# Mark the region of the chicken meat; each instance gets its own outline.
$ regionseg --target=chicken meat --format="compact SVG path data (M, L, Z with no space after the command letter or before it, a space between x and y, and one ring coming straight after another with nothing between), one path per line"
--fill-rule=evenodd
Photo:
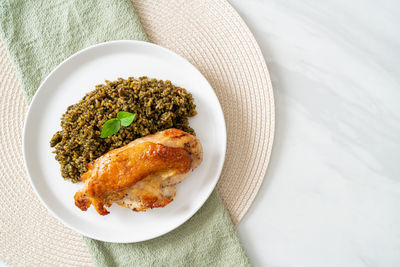
M110 212L105 209L115 203L135 211L143 211L150 208L163 207L173 201L176 194L176 185L186 178L188 174L202 162L202 147L200 141L194 136L177 129L169 129L133 141L126 146L110 151L89 164L87 172L83 174L81 178L84 183L83 189L77 192L74 197L76 206L85 212L92 204L99 214L106 215Z

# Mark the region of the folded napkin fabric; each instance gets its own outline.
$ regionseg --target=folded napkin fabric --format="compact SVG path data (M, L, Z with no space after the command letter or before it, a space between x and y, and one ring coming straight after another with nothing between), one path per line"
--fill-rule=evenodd
M147 41L146 36L136 15L132 3L128 0L101 0L97 1L73 0L1 0L0 5L0 37L4 43L16 71L27 102L29 103L42 80L49 74L51 70L72 54L91 45L107 41L125 39ZM188 221L170 233L155 239L138 243L122 244L108 243L88 238L84 238L95 265L100 266L250 266L249 261L241 245L229 216L216 190L215 190L202 208Z
M163 236L150 240L138 243L120 244L101 242L91 239L85 238L88 247L97 266L211 266L250 266L249 261L240 243L233 225L216 189L202 208L190 219L180 227Z
M126 0L0 0L0 37L4 43L16 71L26 99L29 103L42 80L49 74L51 70L67 58L76 52L91 45L107 41L123 39L147 41L147 39L131 2Z

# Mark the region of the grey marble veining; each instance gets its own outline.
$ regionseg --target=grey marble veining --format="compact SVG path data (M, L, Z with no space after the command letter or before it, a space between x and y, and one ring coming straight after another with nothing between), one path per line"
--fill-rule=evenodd
M231 0L232 4L242 16L254 34L262 50L270 71L276 100L276 135L268 173L254 204L238 228L239 235L252 261L255 266L400 266L400 1L331 1Z

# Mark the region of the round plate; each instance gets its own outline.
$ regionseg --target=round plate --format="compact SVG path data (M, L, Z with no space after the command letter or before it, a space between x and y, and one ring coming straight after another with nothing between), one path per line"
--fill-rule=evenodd
M226 147L226 135L225 122L220 104L211 86L198 70L186 60L178 55L162 47L147 42L123 40L103 43L81 50L56 67L42 83L32 101L26 117L23 138L23 150L25 165L33 187L41 201L55 217L69 227L84 235L98 240L123 243L144 241L164 234L176 228L190 218L205 202L213 190L219 178L223 165ZM92 207L85 213L74 205L74 193L83 187L82 183L74 184L61 178L59 163L55 159L49 144L51 137L60 127L60 118L69 105L76 103L87 93L106 80L114 80L120 77L126 78L131 76L136 77L145 76L170 81L175 85L185 88L193 95L198 113L190 122L202 144L204 152L203 163L181 183L177 187L177 195L174 201L164 208L158 208L144 212L133 212L116 204L108 208L110 215L100 216Z

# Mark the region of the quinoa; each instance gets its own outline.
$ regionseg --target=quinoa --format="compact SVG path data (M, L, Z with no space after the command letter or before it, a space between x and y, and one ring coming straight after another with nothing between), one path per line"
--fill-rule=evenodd
M77 103L68 107L61 119L61 126L62 130L55 133L50 142L50 146L55 148L56 160L60 163L61 172L64 179L69 179L73 182L78 182L83 173L87 171L87 164L113 149L121 147L138 138L170 128L180 129L191 134L195 134L193 129L189 125L188 118L196 115L195 105L191 94L184 89L173 85L169 80L165 81L143 77L136 79L130 76L127 80L120 78L116 81L111 82L106 80L104 84L97 85L95 90L88 93ZM107 120L115 118L120 111L125 111L137 114L136 120L128 127L123 127L115 134L106 138L100 138L102 126Z

